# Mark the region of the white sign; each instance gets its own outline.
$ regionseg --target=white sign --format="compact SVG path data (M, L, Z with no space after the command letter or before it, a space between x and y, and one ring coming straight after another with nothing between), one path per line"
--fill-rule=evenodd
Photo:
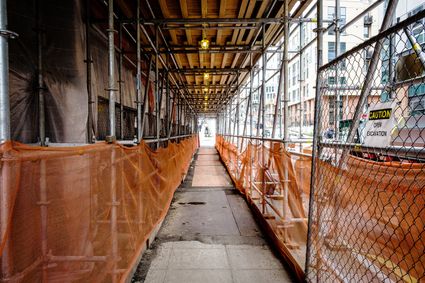
M368 111L368 115L366 124L363 132L364 140L363 144L366 146L377 147L386 147L390 145L391 137L391 133L397 123L394 117L395 106L395 102L385 102L383 103L378 103L370 107Z

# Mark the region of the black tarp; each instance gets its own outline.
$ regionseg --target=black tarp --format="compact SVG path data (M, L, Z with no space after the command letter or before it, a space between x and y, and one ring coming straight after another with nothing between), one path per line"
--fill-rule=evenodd
M37 83L38 45L37 34L38 30L42 31L42 41L43 91L45 99L46 135L52 142L81 143L87 141L88 102L85 39L84 10L83 1L66 0L62 1L46 0L40 1L40 14L41 30L37 28L37 0L9 0L8 5L8 15L9 29L18 33L20 37L9 41L10 75L11 125L12 139L22 142L29 143L37 142L39 134L38 119L38 87ZM106 42L95 30L90 31L90 43L93 63L91 68L92 72L92 97L95 102L92 106L94 125L97 125L97 96L108 98L106 90L107 82L107 69L108 59ZM135 109L135 78L132 70L123 67L123 104L131 109ZM118 92L116 102L120 102ZM116 69L116 78L118 81L118 73ZM118 59L114 65L118 67Z

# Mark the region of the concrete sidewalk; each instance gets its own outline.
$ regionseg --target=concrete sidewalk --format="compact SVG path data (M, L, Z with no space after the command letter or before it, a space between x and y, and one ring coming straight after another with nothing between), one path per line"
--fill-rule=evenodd
M146 251L135 275L132 282L189 282L245 282L292 282L287 272L269 248L253 218L249 209L243 198L236 191L232 186L230 178L218 158L218 154L214 148L200 148L197 154L185 181L176 193L169 212L157 237L150 249Z

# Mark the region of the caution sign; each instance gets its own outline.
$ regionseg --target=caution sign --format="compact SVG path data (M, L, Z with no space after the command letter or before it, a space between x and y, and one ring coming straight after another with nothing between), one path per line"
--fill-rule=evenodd
M383 110L378 110L370 111L369 114L369 120L375 120L390 119L392 111L392 109L381 109Z
M395 104L392 102L385 102L383 103L378 103L370 107L366 124L363 132L364 140L363 144L366 146L379 147L386 147L390 145L391 137L391 133L396 124L396 121L394 117L394 108Z

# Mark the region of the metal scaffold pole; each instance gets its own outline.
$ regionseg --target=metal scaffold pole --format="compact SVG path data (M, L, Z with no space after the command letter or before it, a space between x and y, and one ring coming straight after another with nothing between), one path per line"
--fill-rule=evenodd
M10 125L9 85L8 78L9 66L8 39L12 33L7 30L7 0L0 0L0 29L2 32L0 35L0 144L11 139ZM2 172L0 196L0 234L3 239L7 239L4 244L2 256L0 258L1 266L0 275L1 278L7 278L11 276L13 271L12 257L12 253L10 245L10 238L5 238L4 236L8 232L11 207L12 203L11 199L11 189L10 166L7 161L1 168Z
M117 90L115 87L115 54L114 33L116 32L114 28L114 13L113 0L109 0L108 3L108 73L109 109L109 136L106 138L108 142L112 142L116 140L115 119L115 93ZM112 282L117 282L118 278L118 274L116 274L118 254L118 235L117 212L118 207L116 184L116 168L115 164L116 160L116 153L115 148L111 148L110 173L110 191L111 209L110 218L111 222L110 226L111 234L111 255L113 260L112 273Z
M340 85L339 80L339 68L338 64L335 68L335 92L334 111L335 115L334 116L334 120L335 136L338 141L339 138L339 132L340 104L341 102L340 93L338 89ZM339 56L340 52L340 30L339 26L340 18L340 0L335 0L335 16L334 20L335 32L335 58Z
M317 163L314 161L317 159L319 151L317 147L320 134L319 123L318 124L320 112L319 112L321 101L320 91L321 81L321 76L320 72L318 72L316 80L315 98L314 115L313 149L312 156L311 174L310 187L309 206L308 219L313 219L313 214L315 187L315 179L314 179ZM317 45L317 58L316 56L318 70L322 66L323 46L323 35L324 31L323 24L323 0L318 0L316 5L317 9L317 26L316 30L317 36L316 35ZM312 229L312 221L308 221L307 244L306 253L305 273L307 277L309 274L309 262L311 254L311 247L312 241L311 237Z
M155 54L155 90L156 118L155 122L156 126L156 130L157 148L161 147L160 146L160 104L159 83L159 55L157 51ZM155 26L155 42L156 50L158 50L159 41L158 32L158 26Z
M288 55L289 41L289 12L288 1L285 1L284 8L284 15L285 19L284 24L284 52L283 56L284 72L283 71L284 77L284 123L284 147L286 151L288 149L289 131L288 123L289 121L288 117L289 113L288 109L289 95L288 65L289 61ZM288 190L288 169L285 165L284 172L283 200L282 215L283 221L288 221L288 199L289 195ZM285 228L284 233L284 241L286 241L287 237Z
M165 105L166 109L165 111L166 115L164 119L164 123L166 128L166 135L168 139L170 135L171 126L170 128L171 115L170 98L170 92L169 77L169 73L167 70L165 73L165 80L166 94L166 98ZM169 56L167 56L167 64L169 60Z
M137 141L140 142L143 137L143 130L142 115L144 115L144 112L142 108L141 79L141 59L140 27L139 21L140 19L140 0L137 0L137 6L136 15L138 24L136 26L136 66L137 70L136 79L136 93L137 115ZM147 74L146 85L148 85L151 60L149 64L149 69L147 70ZM145 98L147 93L145 92ZM142 105L145 106L145 104Z
M253 57L251 53L250 56L250 65L251 69L250 76L250 83L249 87L250 99L250 108L249 112L250 120L250 128L249 132L250 138L252 138L253 130L253 90L254 71L255 69L253 65Z
M265 51L265 24L262 25L262 52L263 50L262 57L262 77L261 100L261 105L262 127L261 135L262 139L262 147L261 151L262 155L261 167L262 173L262 201L262 213L265 214L266 212L266 202L265 198L266 190L265 181L266 183L265 176L265 172L266 168L265 161L265 150L266 148L264 139L265 137L265 130L266 126L265 115L265 107L266 85L267 59L267 54Z
M93 105L92 90L92 85L91 87L92 79L92 69L91 71L93 60L92 62L90 39L91 38L90 33L90 0L85 0L86 17L85 32L86 40L85 38L86 57L85 61L86 65L87 90L88 100L88 108L87 131L87 143L93 143L95 138L94 135L93 114L92 103Z
M141 111L142 111L140 115L141 119L140 126L140 128L138 123L139 138L138 142L139 142L143 139L144 133L145 124L147 119L146 113L148 112L149 100L150 78L150 72L152 68L153 62L153 56L151 56L149 62L147 71L146 76L145 90L143 102L143 106L140 106ZM140 82L140 87L141 85L141 80Z
M121 23L119 25L119 55L118 76L118 84L120 103L120 134L119 138L124 140L124 115L123 110L124 112L123 95L123 82L122 78L123 58L123 52L124 52L122 44L122 39L123 41L122 35L122 31L123 27Z
M41 4L39 0L37 2L37 60L37 87L39 103L38 105L39 115L39 134L40 142L41 146L45 146L46 141L45 120L45 102L43 82L43 60L42 51L43 49L42 44L42 40L43 34L42 36L41 17Z
M299 138L303 137L302 131L303 117L303 111L306 109L303 109L303 91L302 93L303 87L303 83L304 79L303 74L304 69L302 64L303 60L303 42L304 38L303 29L303 22L300 22L299 25L299 93L300 97L299 118ZM302 145L301 143L300 146Z
M288 5L285 0L284 11L285 16L284 27L284 42L283 65L283 97L284 107L283 120L284 132L284 136L283 141L284 139L285 150L287 147L287 142L289 138L288 127L288 121L289 123L288 114L288 109L289 95L288 91L289 91L288 71L288 67L289 59L288 61L289 45L289 22L287 19L289 16L289 10Z
M115 67L115 56L114 33L115 33L114 26L114 17L113 4L113 0L109 0L108 6L109 10L108 17L108 31L107 29L108 35L108 88L107 88L109 95L109 135L106 140L110 142L116 140L115 121L115 90L116 92L115 83L115 75L114 71Z

